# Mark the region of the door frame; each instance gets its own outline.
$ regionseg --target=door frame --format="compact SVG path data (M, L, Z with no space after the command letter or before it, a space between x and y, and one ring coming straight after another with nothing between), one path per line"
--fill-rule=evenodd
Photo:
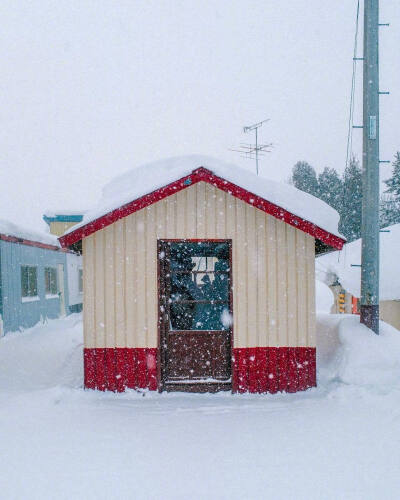
M59 295L60 311L60 316L62 317L66 316L66 310L65 289L65 279L64 270L65 268L63 263L58 263L57 266L58 282L59 292L58 290Z
M158 329L157 368L158 392L169 391L173 391L166 386L165 372L166 356L166 331L164 327L164 319L162 309L163 305L161 295L161 290L165 288L162 282L163 273L161 271L162 260L160 257L163 243L208 243L227 243L229 248L230 273L229 306L229 311L232 318L234 313L233 308L233 273L232 250L232 238L157 238L157 300L158 310L157 325ZM235 392L234 379L234 364L233 360L234 340L234 323L232 319L230 330L230 352L231 380L230 384L213 382L208 383L174 384L173 392L217 392L224 390Z

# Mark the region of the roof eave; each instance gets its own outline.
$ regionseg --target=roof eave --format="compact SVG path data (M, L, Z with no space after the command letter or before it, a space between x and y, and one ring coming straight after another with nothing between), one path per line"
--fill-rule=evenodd
M329 247L339 250L343 247L345 240L286 210L239 186L216 175L211 171L203 167L199 167L190 174L107 213L92 221L60 237L59 241L62 247L68 247L99 230L104 228L120 219L125 217L201 181L206 182L259 209L309 234Z

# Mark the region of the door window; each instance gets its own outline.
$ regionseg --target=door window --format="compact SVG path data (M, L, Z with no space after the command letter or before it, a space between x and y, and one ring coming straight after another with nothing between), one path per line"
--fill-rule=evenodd
M217 331L228 330L231 325L229 305L230 293L229 245L225 243L207 242L170 242L169 247L170 277L169 306L170 330L176 331L183 330L210 330Z

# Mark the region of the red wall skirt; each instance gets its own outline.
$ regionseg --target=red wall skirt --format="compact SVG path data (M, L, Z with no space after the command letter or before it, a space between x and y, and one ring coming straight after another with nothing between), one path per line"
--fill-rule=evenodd
M305 390L316 385L316 349L307 347L258 347L254 348L233 348L232 369L233 367L232 386L233 392L246 393L259 393L294 392ZM84 348L84 382L85 388L106 391L123 392L126 388L158 390L157 372L157 348Z

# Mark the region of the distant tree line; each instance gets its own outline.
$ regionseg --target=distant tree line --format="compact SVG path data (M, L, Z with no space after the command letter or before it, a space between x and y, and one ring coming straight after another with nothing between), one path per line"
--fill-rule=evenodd
M339 230L349 242L361 237L362 185L362 175L360 163L353 155L342 176L333 168L325 167L323 171L318 175L313 167L304 161L297 162L293 168L290 181L296 187L319 198L337 210L340 216ZM380 208L380 226L384 227L393 224L400 223L400 152L397 152L393 163L393 170L391 178L385 181L387 188L381 197Z

